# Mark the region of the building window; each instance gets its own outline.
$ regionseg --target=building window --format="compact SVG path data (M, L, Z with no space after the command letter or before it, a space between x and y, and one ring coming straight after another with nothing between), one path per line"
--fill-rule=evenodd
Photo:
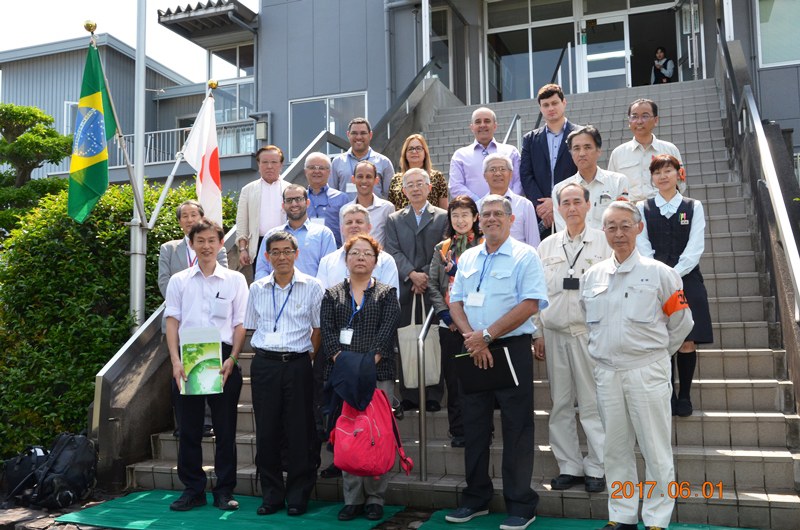
M254 45L251 43L226 48L213 50L210 52L211 74L211 78L216 80L249 77L254 75Z
M223 123L244 120L248 119L250 114L254 111L254 84L251 78L250 80L241 82L232 82L222 83L214 90L215 102L215 115L217 123Z
M367 103L366 98L366 93L357 93L290 101L290 159L295 159L321 131L326 130L345 138L348 122L355 117L366 116ZM335 149L328 145L328 154L334 154Z
M800 49L797 45L797 28L800 23L800 11L797 0L758 0L758 21L760 58L761 66L776 66L800 63Z
M449 47L450 39L450 23L449 8L431 10L431 37L430 39L432 56L436 57L441 65L441 70L436 70L435 73L443 84L452 90L450 82L451 74L450 76L451 60Z
M488 53L488 77L489 101L494 102L526 99L531 97L529 66L529 52L528 29L494 33L487 35Z
M64 120L62 130L63 128L63 134L68 135L74 134L74 129L77 116L78 102L70 101L64 101Z

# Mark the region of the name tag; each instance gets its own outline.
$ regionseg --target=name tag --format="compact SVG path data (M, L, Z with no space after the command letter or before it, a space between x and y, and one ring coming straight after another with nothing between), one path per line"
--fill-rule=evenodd
M309 220L312 224L325 225L325 219L320 217L315 217L313 218L309 218Z
M580 286L580 282L579 278L563 278L563 290L578 290Z
M350 345L352 341L353 333L354 329L344 328L340 332L339 340L341 344L346 345Z
M473 292L468 294L467 298L466 305L472 307L481 307L484 305L485 295L482 293L477 292Z
M274 347L281 346L281 332L269 332L265 334L265 342L267 346Z
M355 183L351 182L346 183L346 188L345 192L348 193L356 193L357 189Z

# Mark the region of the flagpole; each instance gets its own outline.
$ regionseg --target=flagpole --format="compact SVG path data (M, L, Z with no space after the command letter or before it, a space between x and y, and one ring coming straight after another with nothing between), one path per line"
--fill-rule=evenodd
M146 43L146 0L137 0L137 40L135 66L135 102L134 125L134 167L135 173L132 185L135 197L143 198L144 192L144 170L145 152L144 148L145 122L145 111ZM134 207L133 212L133 217L130 224L130 239L131 243L130 254L130 311L134 320L134 332L145 320L145 275L147 240L148 230L142 204L142 208Z

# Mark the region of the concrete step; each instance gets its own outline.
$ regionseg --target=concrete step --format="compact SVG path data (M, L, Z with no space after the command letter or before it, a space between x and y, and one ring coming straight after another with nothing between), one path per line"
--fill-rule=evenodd
M754 321L752 322L712 322L712 326L714 337L714 343L705 346L711 348L738 349L763 348L769 346L769 334L768 323L765 321Z
M800 514L800 498L790 488L772 489L768 495L763 488L736 486L709 474L707 481L686 484L683 491L686 498L681 498L677 484L673 488L677 495L672 521L693 524L704 524L782 530L796 530ZM386 503L443 509L458 507L459 495L466 485L465 475L430 473L424 482L415 471L409 477L402 473L391 472L388 485ZM530 485L540 495L539 514L554 517L589 518L605 521L608 516L607 509L608 491L590 494L577 487L567 491L554 491L549 486L550 477L534 475ZM129 488L183 490L173 463L161 460L151 460L128 467ZM312 498L337 502L343 502L341 479L318 479L312 494ZM238 469L236 495L261 496L260 485L255 476L255 465ZM488 509L494 512L505 512L502 496L502 479L493 478L494 494ZM207 467L210 490L215 480L213 468Z
M756 258L756 252L752 251L737 251L733 252L705 252L700 260L700 264L701 272L705 275L716 273L753 273L757 271Z
M762 296L741 297L734 297L709 298L709 308L712 322L742 322L761 321L765 320L765 300Z
M690 176L687 180L687 196L699 200L704 203L710 199L732 199L742 197L744 189L740 182L732 182L705 184L694 182Z
M760 278L760 273L754 272L712 273L708 274L704 272L704 282L709 297L757 296L761 293Z
M743 232L733 232L705 234L705 251L714 252L754 251L755 249L751 233L748 231Z

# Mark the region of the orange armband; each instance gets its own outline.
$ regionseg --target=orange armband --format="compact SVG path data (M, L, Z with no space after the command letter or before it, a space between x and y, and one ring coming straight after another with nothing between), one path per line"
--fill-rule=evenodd
M663 312L670 317L673 313L689 308L683 289L674 292L673 294L662 307Z

